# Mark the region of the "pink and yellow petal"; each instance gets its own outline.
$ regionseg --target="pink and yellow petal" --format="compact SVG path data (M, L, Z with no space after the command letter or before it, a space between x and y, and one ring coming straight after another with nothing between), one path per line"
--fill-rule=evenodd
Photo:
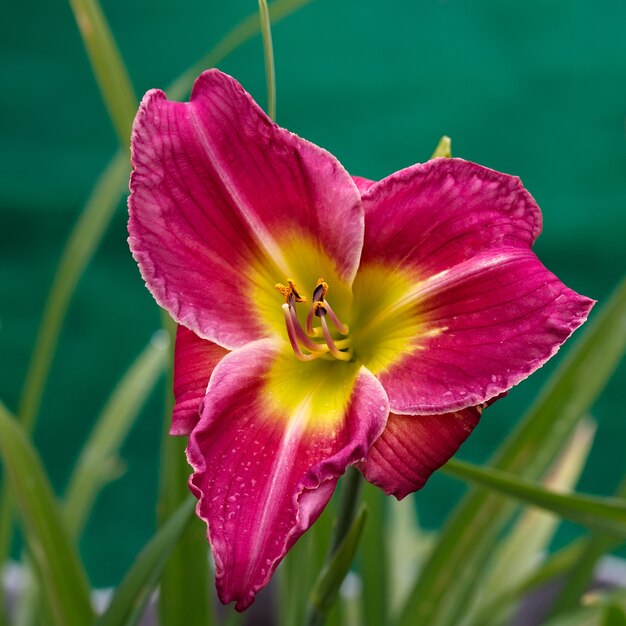
M366 460L360 464L359 468L367 480L380 488L388 495L393 495L399 500L423 487L431 474L447 462L456 452L478 423L482 411L482 407L471 407L457 412L439 415L404 415L390 414L384 431L371 448Z
M546 362L585 320L594 302L570 290L542 265L532 251L512 248L479 255L416 285L410 297L387 321L392 331L405 337L406 348L403 353L395 352L379 370L365 361L366 365L373 369L387 391L392 411L405 414L432 414L448 412L480 404L519 383Z
M212 342L199 337L192 331L179 325L177 329L174 354L174 366L173 389L175 399L170 435L189 435L199 420L201 403L205 395L207 386L214 368L228 351Z
M158 302L178 321L203 337L231 349L272 333L252 303L259 293L273 292L273 284L288 277L309 280L308 274L316 274L310 289L321 273L336 274L337 281L348 291L358 265L363 235L363 212L359 192L346 171L331 154L275 125L234 79L216 70L211 70L198 77L189 103L170 102L162 91L154 90L145 95L133 127L129 244L147 285ZM312 259L310 272L301 277L300 248L305 247Z
M235 601L237 610L243 610L253 602L255 595L268 581L281 559L300 536L317 518L330 498L338 478L348 466L362 460L383 429L388 415L388 402L383 388L374 376L357 364L320 360L309 363L296 361L283 343L262 339L230 353L215 368L208 387L200 422L190 437L188 459L195 471L189 484L199 499L198 514L206 522L216 564L218 594L223 602Z

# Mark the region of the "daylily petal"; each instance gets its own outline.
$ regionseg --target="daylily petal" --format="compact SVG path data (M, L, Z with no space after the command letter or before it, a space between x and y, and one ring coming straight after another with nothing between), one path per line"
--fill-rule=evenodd
M391 408L395 413L426 414L446 413L477 405L517 384L549 359L563 342L585 320L593 302L568 289L541 264L529 248L542 228L539 208L518 179L463 160L441 158L400 171L369 188L362 196L367 219L361 270L353 287L357 314L351 321L354 349L365 365L379 377L389 395Z
M197 514L206 521L216 564L218 594L223 602L236 601L236 608L241 611L251 604L257 591L264 586L287 551L319 515L331 496L337 480L347 467L365 458L370 447L383 430L388 413L388 402L382 386L372 374L357 364L323 360L307 363L296 361L283 343L268 339L254 342L227 355L215 368L208 387L200 422L189 438L188 459L195 471L189 484L199 499Z
M406 415L390 414L384 431L371 448L365 461L359 464L359 468L369 482L381 488L388 495L393 495L399 500L423 487L430 475L448 461L456 452L478 423L484 405L440 415Z
M170 102L160 90L152 90L145 95L133 127L129 243L143 277L157 302L178 322L226 348L234 348L272 333L255 304L260 295L270 292L275 300L274 284L288 277L310 282L312 289L318 277L328 275L349 288L357 268L363 239L363 210L357 188L339 162L329 153L275 125L234 79L216 70L208 70L197 79L189 103ZM280 321L280 305L275 316Z
M405 352L376 373L389 395L392 411L399 413L420 414L444 413L480 404L517 384L546 362L585 320L594 302L570 290L542 265L530 250L508 249L478 256L437 275L416 288L415 300L408 306L414 313L414 318L407 314L396 318L398 334L416 333L407 339Z
M371 187L362 197L367 220L362 259L364 265L380 263L415 268L423 280L487 250L497 247L517 247L528 248L540 233L542 221L540 210L531 195L524 189L519 178L504 174L458 158L438 158L396 172Z
M352 178L359 191L363 194L365 192L373 185L377 182L366 178L358 176L352 176Z
M173 387L175 400L170 435L189 435L200 419L200 405L205 395L207 386L213 370L217 363L229 352L214 343L198 337L194 332L178 324L175 343Z

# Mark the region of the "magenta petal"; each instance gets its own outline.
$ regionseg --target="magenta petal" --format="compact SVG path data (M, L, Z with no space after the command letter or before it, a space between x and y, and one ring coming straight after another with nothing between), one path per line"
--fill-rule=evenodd
M416 297L416 309L424 320L423 333L415 336L415 349L402 357L388 369L377 374L389 396L392 412L407 414L423 414L444 413L480 404L517 384L546 362L585 320L594 302L569 289L544 267L530 250L509 249L481 255L457 265L426 282Z
M341 369L345 364L324 363L331 369L323 372L323 385L313 385L308 390L306 381L287 375L274 391L284 387L292 395L294 383L302 388L301 400L296 410L286 415L281 393L271 393L268 381L281 357L281 345L262 339L228 354L214 370L207 392L201 420L191 435L188 450L188 459L194 470L190 486L199 499L197 514L208 523L208 534L216 564L216 584L221 602L236 601L236 609L243 610L253 602L256 593L267 583L281 559L300 536L318 517L331 496L337 480L347 466L362 460L384 427L388 412L388 403L382 386L365 368ZM327 394L337 376L352 371L348 396L342 396L342 412L322 415L310 409L316 405L315 393L322 393L331 403L342 394Z
M366 215L365 238L362 259L362 263L383 262L388 265L400 264L418 268L421 277L426 278L489 249L497 247L529 247L541 230L541 212L533 199L523 187L519 179L461 159L439 158L396 172L373 186L362 196Z
M457 412L440 415L404 415L390 414L384 431L371 448L366 460L360 464L359 468L367 480L382 489L388 495L393 495L399 500L421 488L432 473L448 461L455 453L477 424L482 411L481 407L471 407Z
M352 178L359 191L359 192L363 193L367 191L371 186L375 184L375 181L358 176L352 176Z
M175 346L173 388L175 400L170 435L189 435L200 418L200 405L205 395L207 386L213 370L217 363L229 352L212 342L200 338L187 328L179 325L177 329Z
M131 194L129 201L129 244L152 296L178 321L202 337L231 349L269 334L254 306L248 301L257 289L274 293L273 284L293 275L293 260L284 249L304 241L332 261L340 279L349 285L357 270L363 238L363 212L360 196L349 175L331 154L275 125L234 79L216 70L208 70L197 79L189 103L168 102L164 93L155 89L145 95L133 126Z

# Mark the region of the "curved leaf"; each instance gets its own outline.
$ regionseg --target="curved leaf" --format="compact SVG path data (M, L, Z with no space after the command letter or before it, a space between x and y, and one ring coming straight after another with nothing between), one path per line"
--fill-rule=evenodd
M142 616L144 608L156 586L160 575L168 558L191 519L195 509L196 501L194 497L189 496L175 513L142 550L136 559L133 565L117 588L107 609L97 620L93 626L134 626Z
M54 619L58 626L84 626L91 623L93 615L91 608L87 578L75 547L65 526L62 514L44 470L41 460L19 424L0 402L0 452L29 551Z

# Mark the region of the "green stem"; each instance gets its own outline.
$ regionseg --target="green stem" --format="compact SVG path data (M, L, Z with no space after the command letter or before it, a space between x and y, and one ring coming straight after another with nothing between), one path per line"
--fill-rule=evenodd
M330 547L324 566L328 565L340 545L350 529L356 517L362 486L362 477L359 471L353 467L349 467L342 481L341 494ZM326 618L326 612L319 606L309 603L305 622L306 626L322 626Z

